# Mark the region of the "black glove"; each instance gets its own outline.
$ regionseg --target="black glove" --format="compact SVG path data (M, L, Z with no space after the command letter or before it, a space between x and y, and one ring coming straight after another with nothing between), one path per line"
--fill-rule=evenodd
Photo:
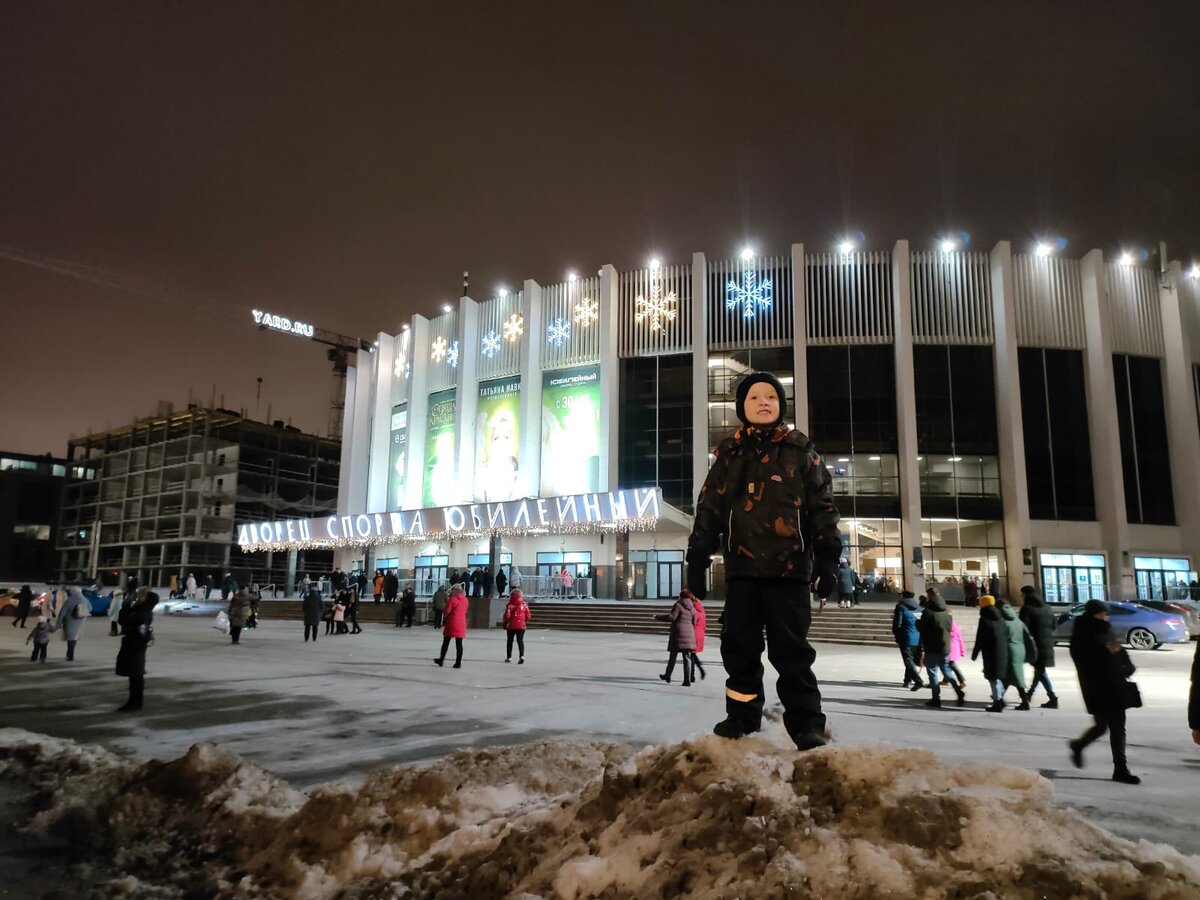
M837 591L838 586L837 563L822 559L818 557L814 562L814 580L816 596L820 599L825 599Z
M707 567L700 565L689 565L687 569L687 588L696 598L702 602L705 598L707 593L706 577Z

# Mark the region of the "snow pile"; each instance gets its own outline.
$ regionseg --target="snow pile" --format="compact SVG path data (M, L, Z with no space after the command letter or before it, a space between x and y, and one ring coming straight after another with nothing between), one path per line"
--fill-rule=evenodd
M634 753L621 746L598 743L543 743L513 748L459 752L429 767L380 770L357 789L331 784L306 796L245 761L213 747L197 746L177 761L133 764L96 750L11 729L0 731L0 783L32 787L23 819L26 839L67 842L94 897L348 898L405 897L471 898L820 897L1024 898L1051 897L1192 898L1200 895L1200 861L1161 845L1118 839L1053 804L1050 785L1035 773L989 764L950 766L928 752L872 746L832 747L802 755L754 738L735 743L709 737Z

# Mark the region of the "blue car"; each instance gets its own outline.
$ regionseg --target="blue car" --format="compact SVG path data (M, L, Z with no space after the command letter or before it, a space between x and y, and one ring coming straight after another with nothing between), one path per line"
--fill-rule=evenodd
M89 614L95 616L106 615L109 610L109 606L112 599L112 591L106 594L89 588L82 588L81 591L85 599L89 605Z
M1134 602L1109 602L1110 610L1109 622L1115 634L1133 649L1142 650L1158 649L1162 644L1175 643L1185 643L1190 640L1187 626L1181 613L1154 610ZM1069 641L1075 621L1084 611L1085 606L1081 604L1072 607L1069 611L1060 612L1056 617L1055 641Z

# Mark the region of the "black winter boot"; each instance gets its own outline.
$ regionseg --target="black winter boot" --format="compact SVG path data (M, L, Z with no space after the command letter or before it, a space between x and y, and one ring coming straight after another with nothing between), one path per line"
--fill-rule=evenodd
M735 740L739 739L749 734L759 731L759 727L750 728L744 723L732 717L728 717L714 726L713 733L718 736L728 739Z
M1058 698L1056 694L1051 693L1048 700L1040 705L1041 708L1052 709L1059 709Z
M1127 767L1122 766L1115 769L1112 778L1113 781L1129 785L1137 785L1141 783L1141 779L1137 776L1131 773Z

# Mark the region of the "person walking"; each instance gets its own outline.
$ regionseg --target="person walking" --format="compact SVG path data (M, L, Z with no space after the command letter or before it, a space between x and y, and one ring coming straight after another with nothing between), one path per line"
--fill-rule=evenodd
M704 649L705 644L707 616L702 602L692 595L692 603L695 610L696 619L695 624L695 639L696 647L691 653L691 659L693 670L693 680L697 673L700 679L704 679L706 674L699 655Z
M321 621L323 612L323 604L320 592L311 588L303 599L304 641L308 641L311 633L311 638L315 642L317 638L317 629Z
M384 576L383 590L384 594L383 599L386 604L392 604L396 602L399 591L399 584L398 577L395 570L388 570Z
M214 587L214 580L211 573L206 573L204 579L204 599L205 601L209 600L212 591Z
M950 649L943 671L946 680L956 682L958 687L965 690L965 677L957 663L966 656L965 644L962 633L957 621L952 619L950 637Z
M1188 721L1194 743L1200 746L1200 641L1194 653L1191 671L1191 683L1189 692L1188 713Z
M497 591L497 596L501 598L505 596L508 584L508 580L502 567L499 567L497 573L495 582Z
M439 656L433 660L439 667L443 666L451 638L455 640L456 660L452 668L461 668L463 653L463 641L466 635L467 622L468 599L462 585L456 585L450 589L445 608L443 630L443 639Z
M1027 627L1019 619L1016 611L1008 602L999 606L1006 632L1008 643L1008 662L1003 678L1006 687L1013 686L1017 688L1021 702L1015 709L1025 711L1030 710L1029 697L1025 680L1024 667L1026 660L1036 662L1038 650Z
M434 593L431 601L431 605L433 612L433 626L436 628L441 628L443 624L444 611L448 600L448 590L446 584L441 584Z
M531 612L523 597L522 593L518 590L512 592L505 609L502 621L506 631L507 648L505 662L510 664L514 638L518 646L519 654L518 664L524 664L525 651L524 638L528 622L531 618Z
M198 585L197 581L193 573L189 573L186 580L185 585L186 591L185 595L187 599L196 599L197 595Z
M246 590L238 589L231 598L227 610L230 626L231 644L239 644L239 639L250 609L250 596Z
M396 627L412 627L416 609L416 596L414 587L411 583L406 585L400 597L400 602L396 617Z
M15 627L25 628L27 618L29 615L34 596L28 584L24 584L21 588L17 596L17 608L16 615L12 624Z
M816 654L807 637L811 623L811 586L815 583L819 599L837 590L836 571L842 548L830 473L809 437L785 425L786 395L780 382L768 373L751 373L741 380L735 394L735 411L742 425L716 449L714 462L700 491L686 557L688 591L703 602L707 592L707 568L718 549L724 553L726 588L721 650L726 672L726 717L712 729L721 737L735 739L760 730L764 701L763 670L764 628L768 656L779 675L777 692L784 708L784 727L800 751L826 744L820 689L812 669Z
M351 627L349 634L356 635L362 633L362 629L357 619L358 613L358 600L351 592L343 590L339 595L340 600L346 608L346 617Z
M914 692L924 687L916 661L920 640L920 635L917 625L919 604L912 591L904 590L893 611L892 632L900 653L904 667L904 677L902 686L910 688Z
M146 650L153 640L152 622L154 609L159 601L159 595L147 589L138 590L135 599L122 609L122 634L121 645L116 659L115 674L127 678L129 682L129 693L126 703L118 708L118 712L138 711L143 707Z
M980 615L975 644L971 655L972 661L982 656L984 677L990 687L993 703L986 709L990 712L1001 712L1005 709L1004 694L1005 690L1004 677L1008 669L1008 632L1002 615L995 605L995 598L988 593L980 598Z
M51 633L55 628L48 620L46 616L39 615L35 626L26 637L26 644L33 643L33 649L30 659L31 663L37 661L46 662L47 651Z
M853 606L856 576L847 559L843 557L840 561L837 575L838 579L839 608L849 608Z
M381 570L376 570L373 582L373 598L375 603L380 603L383 596L385 585L385 578Z
M66 656L66 661L73 661L75 657L76 646L82 635L85 623L90 614L90 605L79 587L69 587L67 591L67 599L60 604L54 630L63 629L67 645Z
M1021 588L1024 601L1018 616L1028 629L1037 649L1036 659L1031 661L1034 667L1033 677L1026 698L1026 705L1030 702L1039 684L1043 686L1048 696L1047 701L1041 704L1041 708L1058 709L1058 698L1046 670L1054 666L1055 634L1056 625L1054 612L1046 605L1033 586L1025 586Z
M1133 673L1134 667L1108 620L1110 609L1107 603L1094 599L1087 601L1083 613L1074 622L1070 644L1070 653L1077 672L1081 691L1087 712L1093 716L1094 724L1078 738L1068 743L1072 763L1078 768L1083 768L1083 750L1108 731L1114 768L1111 780L1130 785L1140 784L1140 778L1129 771L1126 753L1126 711L1129 706L1127 678Z
M509 567L508 584L509 590L518 590L522 589L523 576L518 566L513 562Z
M570 571L564 567L559 575L561 584L563 598L565 599L573 595L574 577Z
M695 649L695 633L696 615L691 592L684 588L668 613L656 615L655 620L670 622L668 645L669 658L666 671L658 677L665 682L670 683L677 656L682 656L683 686L688 688L692 681L691 659Z
M239 585L232 573L227 571L224 577L222 585L222 599L227 605L239 589Z
M131 605L133 601L133 596L129 594L124 594L119 601L114 595L110 595L110 600L107 612L107 616L110 622L110 636L117 636L120 634L119 625L121 612L126 605Z
M927 599L918 626L925 665L933 697L925 705L934 708L941 708L941 690L939 674L943 673L951 647L951 633L953 618L936 588L930 587L927 593ZM950 681L960 706L965 702L965 692L956 681Z

